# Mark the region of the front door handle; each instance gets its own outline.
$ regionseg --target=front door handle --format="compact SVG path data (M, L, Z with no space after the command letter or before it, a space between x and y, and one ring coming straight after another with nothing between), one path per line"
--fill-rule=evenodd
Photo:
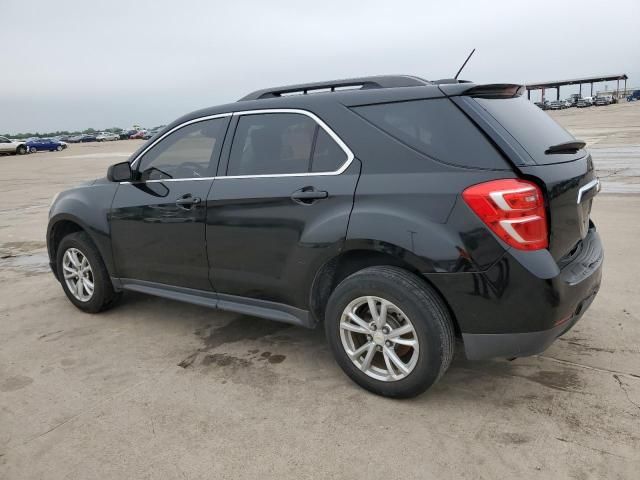
M176 205L180 207L185 209L189 209L198 204L201 202L201 199L197 197L194 197L190 194L186 194L176 200Z
M318 200L328 198L329 195L327 191L317 190L312 187L305 187L299 190L298 190L291 195L291 199L298 203L305 204L311 204Z

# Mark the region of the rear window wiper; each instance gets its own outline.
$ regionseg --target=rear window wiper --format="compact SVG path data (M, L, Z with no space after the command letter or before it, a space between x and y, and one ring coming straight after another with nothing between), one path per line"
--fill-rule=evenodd
M573 154L584 148L586 145L585 141L576 140L572 141L566 142L551 146L546 150L545 149L545 154Z

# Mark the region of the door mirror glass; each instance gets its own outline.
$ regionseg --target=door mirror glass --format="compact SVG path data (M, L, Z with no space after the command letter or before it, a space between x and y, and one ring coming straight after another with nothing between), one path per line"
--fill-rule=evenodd
M124 162L118 163L110 166L107 173L107 178L109 181L116 182L130 181L132 178L132 172L130 164L127 160Z

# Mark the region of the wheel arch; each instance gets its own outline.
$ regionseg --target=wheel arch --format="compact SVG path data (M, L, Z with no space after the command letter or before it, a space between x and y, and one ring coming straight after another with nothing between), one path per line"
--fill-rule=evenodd
M412 253L400 247L380 242L354 242L344 249L337 255L327 261L318 269L312 282L309 294L309 309L314 318L318 322L324 321L325 309L330 295L340 282L350 275L365 268L376 266L393 266L401 268L414 274L423 282L433 289L442 299L453 322L456 334L460 333L459 326L453 310L446 298L438 288L421 274L423 265L423 261Z
M111 257L110 252L105 253L101 247L101 242L97 241L95 234L87 225L78 218L72 215L66 214L59 214L51 219L48 226L46 239L50 265L55 276L58 277L57 266L57 252L60 244L63 239L70 234L78 232L83 232L87 234L98 250L106 266L108 271L110 271L110 263Z

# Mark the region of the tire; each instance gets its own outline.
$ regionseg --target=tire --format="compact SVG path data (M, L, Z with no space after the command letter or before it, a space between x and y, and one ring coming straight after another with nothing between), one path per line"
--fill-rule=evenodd
M29 152L32 153L37 153L37 148L35 147L30 147Z
M22 145L21 145L17 147L16 152L19 155L23 155L27 153L27 149L26 146Z
M81 310L90 313L97 313L107 309L113 305L121 295L114 291L108 272L98 251L91 239L85 232L75 232L63 238L57 250L56 263L59 280L65 293L71 302ZM65 278L65 254L69 251L79 252L87 261L90 267L89 273L93 284L93 290L89 298L81 300L71 290ZM83 289L83 294L89 293Z
M60 145L59 145L56 147L56 151L62 151L63 147Z
M438 294L424 281L404 269L390 266L378 266L364 269L349 276L338 285L329 298L325 318L325 331L329 345L337 362L346 374L358 385L378 395L396 398L410 398L422 393L438 381L448 368L454 355L455 338L452 320L445 304ZM366 335L360 332L354 333L340 326L343 318L349 320L344 311L349 311L367 296L387 303L387 325L396 324L390 328L383 327L381 333L390 333L385 341L380 334ZM371 310L368 303L356 308L356 317L373 326L372 317L365 314ZM346 344L361 338L360 345L353 344L352 355L369 345L357 360L352 360L348 353ZM373 342L377 353L372 353L371 368L366 372L361 369L369 356L365 353ZM406 359L410 372L404 373L390 360L393 356L402 362ZM408 324L413 327L412 332L400 337L391 338L395 334L406 328ZM418 343L411 347L395 343L399 340ZM386 368L387 374L386 379L373 377L383 376ZM376 313L380 313L381 307L376 306ZM361 362L359 367L354 361Z

